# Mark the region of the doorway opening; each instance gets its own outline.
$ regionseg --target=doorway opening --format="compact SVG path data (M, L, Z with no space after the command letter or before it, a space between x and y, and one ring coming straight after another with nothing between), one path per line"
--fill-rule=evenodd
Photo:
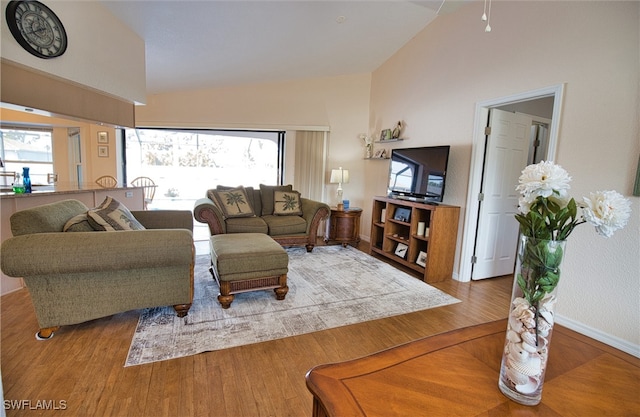
M542 123L548 130L548 139L545 155L546 160L554 161L556 153L564 84L553 86L509 96L479 102L476 106L469 185L465 215L465 225L463 231L460 259L460 269L458 281L467 282L474 278L473 273L474 258L477 246L482 245L482 242L475 242L480 223L484 221L479 215L482 197L483 168L491 165L494 161L486 160L487 156L486 137L485 130L491 109L499 109L511 111L513 106L523 107L541 104L544 100L552 101L551 118L540 117ZM514 245L513 251L514 255L517 248ZM517 184L517 175L515 179ZM499 235L496 239L500 239Z

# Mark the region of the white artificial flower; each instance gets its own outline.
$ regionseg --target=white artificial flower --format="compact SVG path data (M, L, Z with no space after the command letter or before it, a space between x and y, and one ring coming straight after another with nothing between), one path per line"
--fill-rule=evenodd
M527 166L523 171L519 179L519 184L515 189L522 195L519 199L519 211L526 215L529 212L531 204L540 196L544 198L552 198L563 207L569 202L568 196L569 184L571 179L566 170L550 161L541 161L540 163Z
M371 137L366 134L360 134L359 137L365 144L366 146L370 146L372 143L373 142Z
M526 196L522 194L519 198L519 210L522 214L526 215L530 211L531 205L536 201L537 195L530 194ZM568 204L570 200L569 196L565 192L562 196L558 195L553 195L547 198L548 201L551 201L558 205L560 209L565 208Z
M619 193L615 191L599 191L597 192L591 192L589 197L583 197L585 207L583 207L583 215L586 221L594 226L597 233L605 237L611 237L615 231L622 228L626 225L631 213L631 203Z

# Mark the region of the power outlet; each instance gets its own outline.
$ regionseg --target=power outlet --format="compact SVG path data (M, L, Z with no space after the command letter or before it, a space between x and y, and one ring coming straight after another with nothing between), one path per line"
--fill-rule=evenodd
M126 191L125 193L125 197L128 198L134 197L133 196L133 192L131 191Z

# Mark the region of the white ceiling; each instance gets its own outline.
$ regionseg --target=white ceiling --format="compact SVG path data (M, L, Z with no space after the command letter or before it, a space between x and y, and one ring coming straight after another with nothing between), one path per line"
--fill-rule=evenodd
M159 0L122 1L102 0L102 5L144 39L146 50L146 78L148 94L213 87L372 72L433 20L436 16L454 10L467 0L433 0L417 1L395 0L297 0L275 1L224 0L174 1Z

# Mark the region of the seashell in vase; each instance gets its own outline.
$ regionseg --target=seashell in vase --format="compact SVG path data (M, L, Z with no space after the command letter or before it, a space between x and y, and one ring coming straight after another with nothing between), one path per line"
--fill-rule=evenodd
M518 347L519 344L510 343L508 347L508 351L507 356L509 363L525 363L529 359L530 353Z
M507 368L505 372L506 377L516 385L523 385L528 383L529 381L529 376L523 374L512 368Z
M515 389L519 392L523 394L531 394L535 392L538 388L540 384L539 380L538 379L529 377L531 378L528 378L528 382L524 384L519 384L515 385Z
M539 316L545 320L548 324L553 325L554 323L554 317L552 312L546 310L543 310L539 311Z
M549 337L551 332L553 328L553 324L552 324L548 322L544 319L543 318L539 318L537 324L537 325L538 338L545 338Z
M513 330L509 329L507 333L507 338L510 342L514 343L518 343L522 341L523 340L518 332L517 332Z
M535 343L531 344L522 342L518 345L522 348L521 349L530 353L534 353L538 352L538 348Z
M538 343L537 339L534 333L530 332L523 332L523 333L519 335L524 343L531 346L535 346L537 349Z
M527 360L521 362L513 361L509 359L508 364L511 368L520 373L527 376L534 377L540 376L542 372L542 368L541 367L542 363L539 357L534 356L530 356Z

